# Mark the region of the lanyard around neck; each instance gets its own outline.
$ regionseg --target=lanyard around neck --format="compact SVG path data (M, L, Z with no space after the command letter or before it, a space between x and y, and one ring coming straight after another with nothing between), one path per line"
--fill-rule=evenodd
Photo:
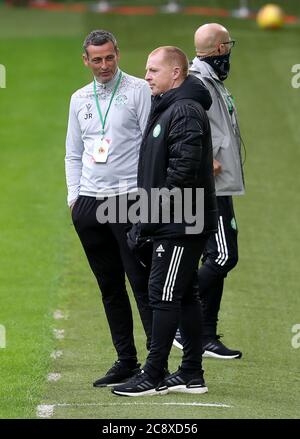
M105 127L107 116L110 110L111 105L114 97L121 81L122 75L122 73L121 70L116 84L113 90L108 107L104 116L104 118L103 118L96 91L96 81L94 78L94 95L98 112L102 127L101 132L101 136L103 137L105 129Z

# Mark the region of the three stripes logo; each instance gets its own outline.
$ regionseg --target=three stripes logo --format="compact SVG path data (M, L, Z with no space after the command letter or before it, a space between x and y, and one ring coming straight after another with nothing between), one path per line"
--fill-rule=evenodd
M171 258L170 264L168 270L168 271L163 289L162 301L172 301L173 297L173 292L180 263L183 254L184 248L179 246L174 246L173 252Z
M218 231L215 235L216 241L217 242L218 256L215 262L221 266L224 266L228 259L229 255L228 256L228 251L225 233L224 229L223 218L222 216L219 217L218 226Z

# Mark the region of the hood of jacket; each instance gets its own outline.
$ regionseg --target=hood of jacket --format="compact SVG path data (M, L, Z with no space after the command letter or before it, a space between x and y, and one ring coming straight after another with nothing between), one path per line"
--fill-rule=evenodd
M201 104L203 108L207 111L210 107L212 103L212 100L209 92L201 80L192 75L188 75L188 76L179 87L168 90L166 93L159 95L153 97L152 108L152 112L153 116L164 111L167 108L175 102L184 99L191 99Z

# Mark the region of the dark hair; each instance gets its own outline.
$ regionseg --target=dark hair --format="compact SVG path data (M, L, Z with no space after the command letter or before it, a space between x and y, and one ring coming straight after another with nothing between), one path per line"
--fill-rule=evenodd
M89 45L90 45L100 46L108 42L112 42L113 45L116 52L118 51L117 41L113 34L107 31L103 30L95 30L91 32L90 32L85 39L83 44L83 48L86 54L87 54L87 49Z

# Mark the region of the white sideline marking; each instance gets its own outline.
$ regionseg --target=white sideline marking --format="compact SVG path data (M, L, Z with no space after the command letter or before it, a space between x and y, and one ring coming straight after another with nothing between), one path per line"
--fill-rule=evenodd
M162 406L169 405L188 406L211 407L213 407L232 408L233 406L221 403L205 403L193 402L189 403L183 402L165 402L159 403L151 402L153 403L141 402L134 402L130 403L77 403L59 403L55 404L55 407L66 407L71 406L69 407L76 406L74 407L96 406L116 406L145 405L149 406L150 405L155 405Z
M36 412L36 416L42 418L48 418L53 416L54 408L56 406L52 405L38 405L37 408Z
M65 333L64 329L53 329L53 331L55 338L61 340L59 339L64 339L65 334L63 333Z
M50 355L50 356L52 359L56 359L60 358L63 354L63 351L61 350L56 350L58 351L53 351Z
M144 406L144 405L148 406L152 405L163 406L184 406L207 407L228 408L232 408L233 406L221 403L205 403L193 402L189 403L183 402L182 403L178 402L151 403L141 402L142 403L137 402L133 402L131 403L71 403L59 403L51 405L39 405L37 408L37 416L43 418L48 418L53 416L54 411L55 407L91 407L96 406L100 407L111 406L137 406L139 405Z
M63 319L67 319L67 314L62 311L58 309L53 312L53 318L56 320Z
M60 380L61 378L61 374L59 373L49 373L47 377L47 381L55 381L53 382Z

